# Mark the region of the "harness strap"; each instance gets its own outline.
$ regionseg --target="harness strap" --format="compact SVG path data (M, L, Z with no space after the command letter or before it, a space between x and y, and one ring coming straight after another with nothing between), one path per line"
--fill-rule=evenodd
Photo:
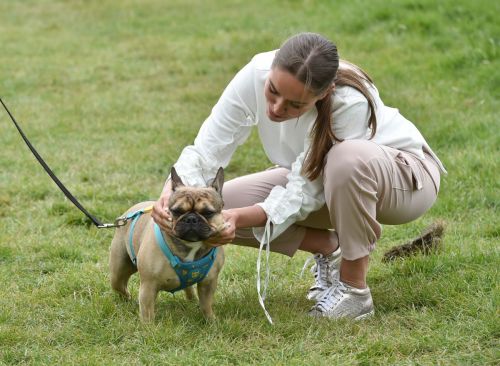
M197 283L203 280L210 270L215 260L219 248L213 248L202 258L198 260L189 262L184 262L178 257L173 254L166 242L162 234L160 227L155 223L154 226L154 231L157 244L175 271L180 281L180 286L168 292L173 293ZM136 224L141 215L152 210L152 206L127 214L124 218L125 221L132 220L129 231L129 243L130 257L134 265L137 266L137 258L133 244L133 236Z
M161 232L161 230L157 224L155 222L154 226L154 230L156 241L163 253L167 258L174 269L178 267L181 262L180 261L178 257L173 254L168 246L165 241Z
M159 226L155 222L154 227L156 242L164 254L170 262L180 281L180 285L176 288L168 292L173 293L197 283L203 280L210 270L215 260L217 254L218 248L215 247L211 249L207 255L196 261L188 262L184 262L178 257L174 255L165 241Z
M130 225L130 230L128 236L128 246L130 250L130 258L136 267L137 267L137 256L135 255L134 244L134 233L135 225L141 216L144 212L149 212L151 209L148 207L141 210L129 213L126 217L125 215L125 220L128 220L133 219L132 223Z

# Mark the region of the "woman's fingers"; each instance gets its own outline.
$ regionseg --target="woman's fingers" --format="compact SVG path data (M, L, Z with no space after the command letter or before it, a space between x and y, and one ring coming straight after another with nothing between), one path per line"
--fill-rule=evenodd
M165 198L160 196L160 199L154 204L153 209L151 215L155 223L159 225L161 229L167 232L171 232L171 222L172 220L169 212L165 205Z
M235 231L236 233L235 227L232 223L228 222L227 221L224 225L223 229L214 235L209 238L205 241L208 244L212 246L218 246L230 243L235 239Z

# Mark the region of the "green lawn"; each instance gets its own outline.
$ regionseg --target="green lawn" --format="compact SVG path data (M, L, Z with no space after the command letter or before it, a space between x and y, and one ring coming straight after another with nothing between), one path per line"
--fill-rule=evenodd
M231 246L226 249L226 262L216 296L217 323L205 324L196 304L166 293L159 297L155 324L145 327L138 322L138 277L130 284L134 300L126 303L113 294L108 283L108 249L113 232L93 228L55 186L24 145L5 113L0 109L0 364L58 365L229 364L300 365L304 364L421 365L500 364L499 267L500 137L498 119L500 92L500 2L486 0L466 1L359 0L345 1L159 1L50 1L0 0L0 94L43 156L66 185L92 213L109 222L137 201L157 198L170 167L186 144L190 143L230 78L256 53L276 48L287 36L300 31L320 32L337 42L342 57L363 67L374 79L386 104L397 108L418 126L450 172L443 180L439 200L427 215L412 224L386 228L372 259L369 281L377 311L376 316L364 322L314 320L305 315L310 305L304 296L312 278L299 276L306 254L299 254L292 260L274 254L271 259L272 271L267 306L276 324L269 325L258 303L255 285L256 250ZM384 251L417 235L426 225L440 218L449 223L442 252L387 264L380 261ZM226 172L229 178L266 168L268 163L255 134L237 153Z

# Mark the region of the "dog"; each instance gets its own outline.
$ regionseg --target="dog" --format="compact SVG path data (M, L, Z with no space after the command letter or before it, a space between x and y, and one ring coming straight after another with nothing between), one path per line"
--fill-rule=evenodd
M181 271L188 271L176 266L178 273L165 253L169 251L184 265L205 262L205 271L209 268L205 276L197 285L199 304L204 317L208 320L213 320L215 316L212 309L213 298L217 285L217 280L224 263L224 254L222 246L215 248L206 245L203 241L223 230L225 224L222 214L223 202L221 193L224 179L223 169L220 167L215 178L207 187L191 187L184 185L174 168L171 171L172 192L168 204L172 219L171 224L171 234L160 230L145 208L155 203L151 201L139 203L128 210L123 217L128 218L126 225L117 228L111 244L109 264L111 286L118 293L128 299L132 298L127 287L129 279L134 272L139 272L140 281L139 298L140 320L146 323L155 319L155 300L160 290L176 292L181 285ZM184 292L188 300L195 300L192 278L184 281ZM201 277L196 269L191 273L192 277ZM211 267L207 267L207 259L210 255L212 260ZM162 237L167 248L161 246Z

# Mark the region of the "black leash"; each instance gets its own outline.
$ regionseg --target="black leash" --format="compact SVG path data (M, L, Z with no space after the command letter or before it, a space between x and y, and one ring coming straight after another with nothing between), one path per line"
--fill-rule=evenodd
M38 161L42 166L48 174L61 190L70 201L83 213L92 221L97 228L110 228L117 227L125 225L127 221L126 218L121 217L117 219L113 224L109 224L103 223L95 217L89 213L71 193L57 177L46 163L34 147L30 142L1 98L0 97L0 102L4 108L7 112L24 141Z

